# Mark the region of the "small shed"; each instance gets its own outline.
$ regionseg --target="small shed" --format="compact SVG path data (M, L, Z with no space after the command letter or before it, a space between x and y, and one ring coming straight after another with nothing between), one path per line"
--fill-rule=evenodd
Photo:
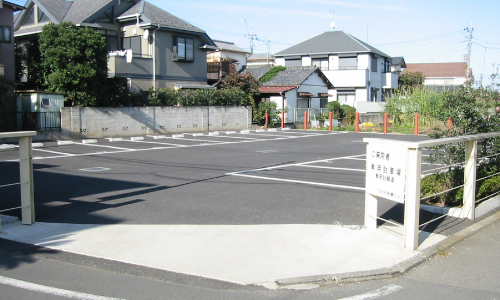
M60 120L61 108L64 107L64 94L53 92L33 90L16 90L16 95L17 119L19 129L24 130L50 129L55 128L60 128Z

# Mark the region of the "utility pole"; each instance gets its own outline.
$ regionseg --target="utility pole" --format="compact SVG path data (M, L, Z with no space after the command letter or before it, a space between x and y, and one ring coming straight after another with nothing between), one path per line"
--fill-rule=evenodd
M243 20L245 23L247 31L247 35L249 38L251 54L253 54L253 43L254 39L257 39L257 36L253 34L253 27L249 32L248 25L246 19L243 19Z
M471 53L472 43L473 25L473 21L471 21L471 27L464 29L469 32L469 37L468 52L466 55L465 59L467 63L466 73L465 75L468 81L471 77L470 67Z

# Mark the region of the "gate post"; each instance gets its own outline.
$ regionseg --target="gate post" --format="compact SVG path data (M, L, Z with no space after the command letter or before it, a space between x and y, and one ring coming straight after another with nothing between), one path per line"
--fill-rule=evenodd
M475 204L476 176L477 154L477 141L467 141L465 144L465 155L464 178L464 193L463 197L462 218L467 218L471 220L475 220Z
M34 200L33 177L32 152L32 136L19 136L19 160L20 176L21 196L21 200L22 224L29 225L33 224L35 221Z
M421 149L417 148L408 148L408 156L405 203L404 208L404 247L414 250L418 247L419 217L420 207L420 192L421 184L420 180L421 170Z

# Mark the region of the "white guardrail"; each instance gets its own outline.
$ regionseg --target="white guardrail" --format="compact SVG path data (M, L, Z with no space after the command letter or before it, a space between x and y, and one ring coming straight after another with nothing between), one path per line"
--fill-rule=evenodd
M38 135L36 131L21 131L19 132L12 132L0 133L0 138L13 138L18 137L19 141L19 159L20 181L21 182L2 185L0 185L0 188L15 185L20 185L21 193L21 206L1 210L0 212L17 209L21 209L22 224L29 225L33 224L35 221L34 198L33 179L32 152L32 136ZM0 233L1 231L1 224L0 226Z
M370 229L376 229L378 216L377 217L378 196L405 204L404 213L404 248L418 249L418 243L421 176L421 152L423 148L447 144L460 143L465 143L464 172L464 195L461 217L473 220L475 216L475 199L477 155L477 141L486 138L500 137L500 132L445 138L416 142L371 138L362 139L367 145L367 162L365 204L365 228Z

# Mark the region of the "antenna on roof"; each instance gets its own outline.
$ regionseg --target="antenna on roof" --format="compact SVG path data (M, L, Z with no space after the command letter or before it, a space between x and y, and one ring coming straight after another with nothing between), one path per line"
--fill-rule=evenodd
M332 28L332 31L335 29L336 23L333 21L330 23L330 27ZM332 18L333 20L335 19L334 14L334 10L329 10L332 14Z

